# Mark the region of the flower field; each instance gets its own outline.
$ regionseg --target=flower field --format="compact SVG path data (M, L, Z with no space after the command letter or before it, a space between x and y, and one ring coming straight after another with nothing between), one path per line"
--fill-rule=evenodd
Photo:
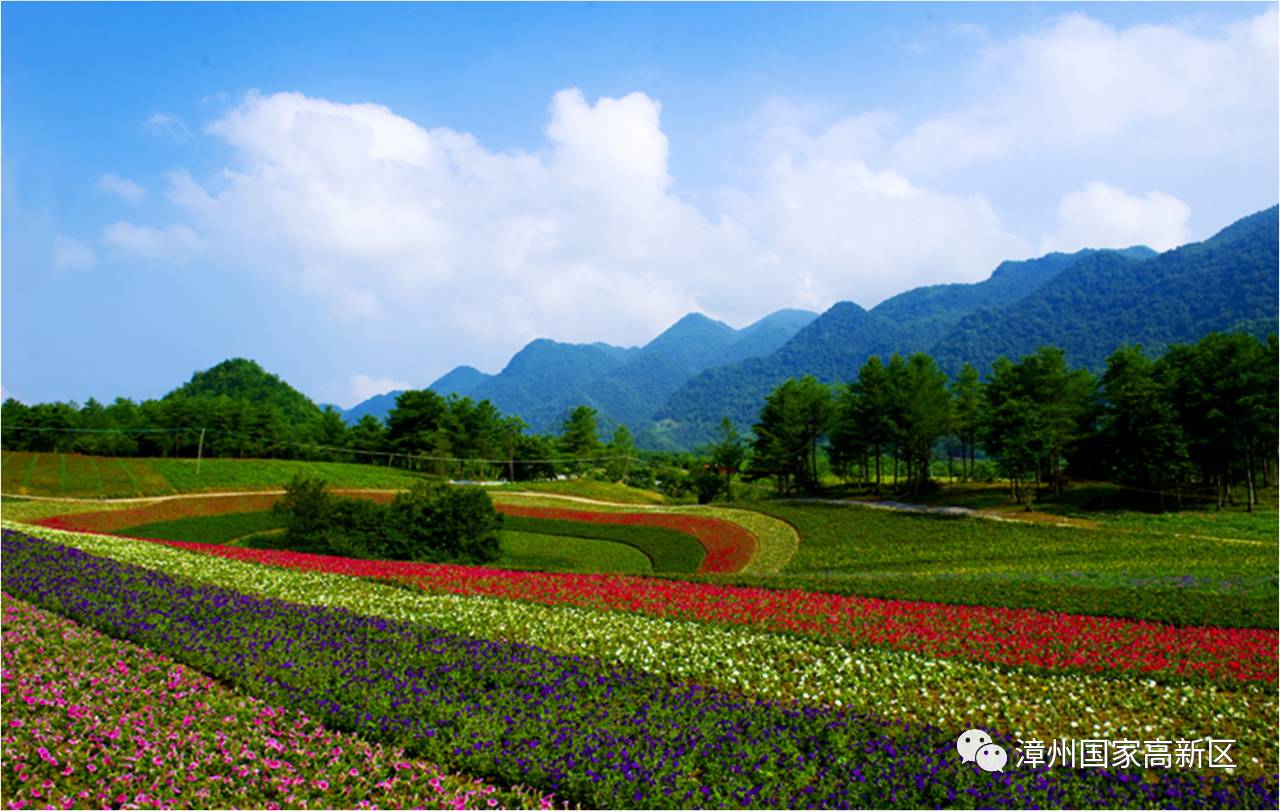
M1212 729L1215 734L1239 739L1242 767L1253 773L1274 774L1276 697L1272 683L1231 680L1215 684L1172 677L1158 681L1135 675L1126 677L1069 672L1037 672L953 659L938 659L882 648L852 649L820 639L769 633L743 626L732 627L656 618L631 613L422 592L352 577L261 566L207 555L198 555L159 544L99 535L76 535L46 531L57 541L192 580L289 600L320 603L430 625L463 634L532 644L564 653L602 658L685 681L718 685L748 693L875 712L964 730L975 719L1024 738L1083 735L1139 738L1157 732L1168 737Z
M40 528L5 522L4 587L6 594L85 624L58 627L171 660L170 666L310 723L318 734L340 736L437 776L440 792L378 794L378 806L570 804L591 807L1028 807L1276 807L1279 633L1272 627L1225 627L1039 609L1039 591L1010 606L865 596L812 569L824 547L867 568L905 568L900 576L924 583L930 571L909 571L930 543L902 535L924 527L954 532L955 579L998 576L964 568L979 550L981 522L921 521L874 515L855 534L832 531L875 511L771 506L772 515L747 509L574 504L546 495L495 494L498 508L532 539L531 562L566 543L586 544L591 554L679 555L682 541L696 550L680 579L365 560L217 545L260 517L276 495L183 498L51 517L42 507L30 511ZM1197 740L1209 737L1234 740L1234 768L1075 769L1016 766L1022 740ZM333 776L295 752L289 787L245 777L232 794L210 793L208 807L357 805L358 783L337 801ZM958 761L954 736L973 726L987 730L1011 752L1008 769L992 775ZM995 525L993 544L1046 542L1065 553L1102 540L1102 533ZM118 805L117 794L43 773L63 798L90 805ZM1258 553L1248 547L1204 564L1239 581ZM180 805L153 773L149 771L147 801ZM252 714L227 712L223 736L254 722ZM1051 589L1064 574L1046 570L1036 588ZM1175 560L1159 539L1146 538L1143 547ZM4 805L12 795L6 739ZM18 797L31 808L52 795ZM1122 553L1113 549L1099 558L1108 567ZM168 540L124 537L147 530ZM706 570L715 549L722 572Z
M815 592L741 588L708 584L603 575L543 573L395 561L374 561L274 550L260 550L171 541L166 544L193 552L288 568L364 577L403 579L429 591L527 600L550 605L569 605L640 613L665 618L742 625L824 639L848 645L885 647L931 656L1046 669L1202 678L1207 680L1277 682L1278 633L1269 630L1180 627L1106 617L865 598Z
M319 808L393 806L453 808L548 807L551 799L533 792L505 790L445 773L396 747L368 742L354 735L328 730L304 714L235 693L208 677L146 649L104 635L5 595L3 599L3 777L6 807L286 807Z
M125 539L57 534L82 549L111 552L104 557L6 531L1 559L5 591L186 663L259 698L376 742L404 746L412 755L501 784L528 784L563 801L601 807L696 806L905 806L1274 807L1274 740L1246 734L1240 752L1266 753L1257 777L1182 771L1014 768L992 775L960 762L954 753L955 726L860 713L766 680L751 692L689 681L673 668L698 665L698 650L652 657L668 669L638 667L613 647L667 645L660 629L708 631L710 639L739 640L750 654L736 661L727 645L709 666L732 672L754 661L784 677L821 650L856 664L862 655L847 648L752 631L507 600L427 594L335 575L261 567ZM1257 707L1235 715L1246 732L1251 718L1275 718L1274 690L1243 683L1222 689L1189 685L1131 691L1134 697L1148 696L1149 723L1194 723L1229 717L1244 698ZM1143 681L1064 674L1065 683L1047 683L1056 695ZM984 664L958 663L996 677L1025 678ZM509 637L540 635L560 641L559 650ZM564 651L573 644L594 645L600 655ZM878 683L865 675L852 683L864 690ZM766 644L782 646L769 658L760 656Z

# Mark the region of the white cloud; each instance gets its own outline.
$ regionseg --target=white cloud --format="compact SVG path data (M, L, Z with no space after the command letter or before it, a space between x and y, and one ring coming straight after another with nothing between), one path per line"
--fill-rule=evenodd
M91 247L79 241L60 235L56 235L53 242L53 267L57 270L70 270L92 268L96 263L96 255Z
M797 131L790 136L792 148L770 162L759 185L748 191L728 191L724 205L749 233L767 236L770 254L800 285L809 306L823 306L841 298L852 298L868 307L888 296L919 285L947 281L974 281L986 277L1001 260L1027 253L1030 246L1004 230L996 213L981 195L962 196L943 194L918 185L895 171L874 169L847 145L851 136L856 144L865 138L865 121L843 120L809 137Z
M1002 259L1028 248L1005 231L982 196L952 196L922 188L895 172L875 170L856 156L892 122L887 114L869 114L810 133L807 121L777 125L757 150L772 157L738 189L724 192L720 209L708 217L674 191L659 103L641 93L589 101L575 88L556 93L549 106L545 148L535 152L489 150L465 132L420 126L377 104L338 104L294 93L250 96L206 129L234 149L234 163L216 176L198 181L183 170L169 175L169 199L187 215L187 222L227 265L248 266L276 275L324 301L343 328L386 340L402 339L453 347L454 357L497 368L521 342L540 336L572 341L644 342L688 311L699 310L739 324L783 306L824 307L848 297L868 304L917 283L980 279Z
M193 134L190 129L181 118L174 114L165 112L155 112L142 122L143 129L151 135L179 142L191 141Z
M693 203L673 176L660 103L643 93L591 100L571 87L550 100L542 143L530 151L492 149L465 132L415 123L378 104L344 104L294 93L248 94L203 130L231 149L227 166L201 178L179 169L168 176L168 198L180 212L179 223L162 230L120 222L104 231L103 242L118 252L153 258L202 252L226 268L254 270L304 294L336 328L358 341L425 355L442 370L456 361L499 369L519 344L532 338L640 344L690 310L742 325L780 306L824 307L845 298L867 305L917 285L984 279L999 262L1045 249L1144 243L1160 249L1190 238L1185 173L1173 171L1200 155L1271 155L1276 141L1276 12L1271 10L1246 23L1215 31L1153 25L1116 29L1079 14L1067 15L1025 37L986 43L973 102L913 124L896 110L864 110L845 116L776 99L741 130L750 145L725 160L737 169L733 184ZM1137 178L1123 167L1151 155L1174 156L1152 165L1184 180L1184 185ZM1001 215L1023 220L1016 234Z
M348 395L342 404L343 408L350 408L374 396L387 393L396 390L408 390L413 388L412 384L407 381L386 377L375 378L362 373L351 376L349 380Z
M982 68L974 79L976 101L921 122L893 148L896 164L912 172L940 171L1022 155L1036 155L1113 143L1128 151L1156 150L1163 154L1200 156L1222 152L1256 156L1259 146L1274 150L1277 103L1277 12L1273 7L1253 19L1208 32L1175 25L1137 25L1120 30L1076 12L1059 17L1043 30L986 48Z
M107 173L99 177L96 184L98 190L106 193L115 195L128 202L135 203L142 201L146 195L145 189L130 179L121 177L112 173Z
M1149 192L1142 196L1129 195L1125 190L1100 182L1092 182L1084 188L1064 196L1058 208L1059 229L1042 242L1042 252L1057 250L1068 252L1086 247L1103 248L1120 248L1143 244L1158 251L1167 250L1190 241L1188 223L1191 211L1186 204L1175 197L1156 191Z
M101 237L101 242L114 252L123 256L154 262L181 263L188 261L205 249L205 243L191 228L183 224L173 224L164 228L137 225L126 221L119 221L104 228Z

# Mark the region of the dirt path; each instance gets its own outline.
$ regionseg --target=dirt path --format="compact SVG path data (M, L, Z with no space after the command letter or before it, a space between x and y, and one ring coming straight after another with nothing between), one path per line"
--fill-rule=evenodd
M817 504L837 504L843 506L855 506L899 512L933 514L970 517L1007 522L1041 524L1082 529L1097 529L1101 526L1098 521L1059 516L1041 512L1020 510L1014 511L990 509L977 510L969 507L925 505L886 500L872 501L849 499L796 498L785 500L791 502Z

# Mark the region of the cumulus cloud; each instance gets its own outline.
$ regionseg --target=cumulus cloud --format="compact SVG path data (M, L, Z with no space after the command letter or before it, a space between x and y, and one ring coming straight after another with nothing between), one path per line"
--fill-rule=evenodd
M973 84L982 89L976 102L920 122L894 146L895 161L912 172L942 171L1013 156L1049 152L1123 140L1127 148L1154 149L1174 154L1199 154L1220 151L1255 154L1258 146L1273 145L1277 105L1277 11L1273 8L1252 19L1209 32L1176 25L1137 25L1120 30L1077 12L1057 18L1043 30L985 48L983 66Z
M396 390L405 390L412 389L413 385L407 381L386 377L375 378L362 373L350 376L347 398L342 407L349 408L374 396L387 393Z
M165 112L156 112L147 117L142 124L144 131L154 136L179 142L186 142L192 139L193 133L180 117L174 114Z
M189 227L182 224L173 224L164 228L137 225L126 221L119 221L104 228L100 241L112 251L123 256L153 262L182 263L188 261L205 248L205 242Z
M803 290L807 306L822 306L840 298L852 298L867 306L911 287L943 281L975 281L985 277L1002 259L1025 254L1031 246L1004 230L998 216L982 195L948 195L918 185L893 170L872 168L848 142L860 143L871 137L867 119L842 120L811 136L797 130L788 136L791 147L769 163L757 187L726 192L725 208L752 234L767 235L770 254L782 273L790 274Z
M1044 240L1041 251L1059 250L1069 252L1085 247L1106 248L1120 248L1143 244L1158 251L1167 250L1190 241L1188 225L1191 210L1182 200L1157 191L1151 191L1142 196L1130 195L1124 190L1101 182L1094 182L1063 197L1058 209L1059 229Z
M95 253L91 247L77 240L60 235L56 235L53 242L53 268L60 271L92 268L96 263Z
M814 131L799 123L759 148L775 156L740 189L725 190L714 213L704 213L675 192L659 102L642 93L590 100L573 88L555 93L548 108L544 148L535 152L490 150L466 132L420 126L377 104L342 104L294 93L251 94L206 129L234 149L234 163L215 176L198 180L183 170L169 175L169 197L213 251L233 251L225 259L280 275L328 303L330 314L365 334L410 335L434 345L467 341L470 361L498 367L519 343L536 337L640 343L693 309L741 324L780 306L823 307L850 296L867 304L919 282L982 278L1004 257L1028 248L1001 229L998 219L981 195L951 196L920 187L894 172L873 169L854 155L885 123L877 114Z
M521 343L534 338L640 344L691 310L741 325L779 307L823 308L843 298L868 306L915 285L984 279L1001 260L1028 257L1040 249L1144 243L1160 249L1190 238L1184 188L1127 176L1115 168L1152 153L1272 154L1276 138L1275 9L1219 31L1151 25L1117 29L1078 14L1066 15L1025 37L985 42L975 101L921 121L907 121L899 110L864 110L842 117L776 100L748 124L732 185L692 199L673 178L662 105L645 93L590 99L571 87L550 98L541 142L528 150L499 150L462 131L409 120L384 105L340 103L297 93L249 94L220 113L202 132L229 148L229 163L211 174L170 173L166 191L180 218L166 229L120 222L106 228L101 241L113 251L154 260L201 253L225 267L259 272L306 294L335 328L354 338L432 356L441 367L458 361L498 369ZM1074 166L1035 192L1043 209L1015 232L980 188L999 195L1002 179L1039 178L1066 164ZM182 121L157 113L155 129L183 134ZM947 171L966 166L981 177L967 186Z
M145 189L130 179L121 177L113 173L107 173L98 178L96 186L99 191L117 196L128 202L135 203L142 201L146 195Z

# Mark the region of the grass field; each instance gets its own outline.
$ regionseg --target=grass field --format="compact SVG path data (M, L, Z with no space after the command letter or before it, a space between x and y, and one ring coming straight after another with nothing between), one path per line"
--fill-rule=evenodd
M1167 502L1168 512L1135 508L1135 494L1115 484L1090 482L1073 485L1059 498L1043 497L1029 505L1037 513L1095 522L1110 528L1151 532L1261 540L1274 539L1277 533L1277 491L1271 488L1260 493L1260 504L1251 512L1239 503L1217 511L1210 505L1188 502L1186 509L1175 510L1172 498ZM1015 518L1025 509L1010 498L1007 486L995 484L958 483L918 496L904 497L904 500L926 504L957 506L1000 513ZM1148 498L1145 505L1155 508Z
M680 532L656 527L624 525L523 517L508 514L503 516L504 530L593 542L604 541L624 546L640 553L649 562L651 571L695 573L703 561L705 551L695 538Z
M625 544L611 541L510 530L503 530L500 534L502 557L492 565L505 568L561 572L639 574L650 573L653 569L651 561L642 551Z
M838 505L765 503L752 506L793 525L801 536L800 548L779 576L751 579L752 583L906 599L1044 609L1156 620L1173 623L1255 627L1277 627L1277 539L1232 542L1149 531L1136 532L1112 527L1085 529L904 513Z
M125 527L116 530L116 534L150 539L179 540L215 544L223 544L271 530L284 528L284 518L269 510L205 516L197 516Z
M195 460L185 459L95 457L76 454L42 454L6 451L3 455L0 482L5 494L53 497L87 498L145 497L186 493L280 489L298 474L322 478L332 487L356 489L404 489L422 476L395 468L343 463L256 459L204 459L197 474Z

